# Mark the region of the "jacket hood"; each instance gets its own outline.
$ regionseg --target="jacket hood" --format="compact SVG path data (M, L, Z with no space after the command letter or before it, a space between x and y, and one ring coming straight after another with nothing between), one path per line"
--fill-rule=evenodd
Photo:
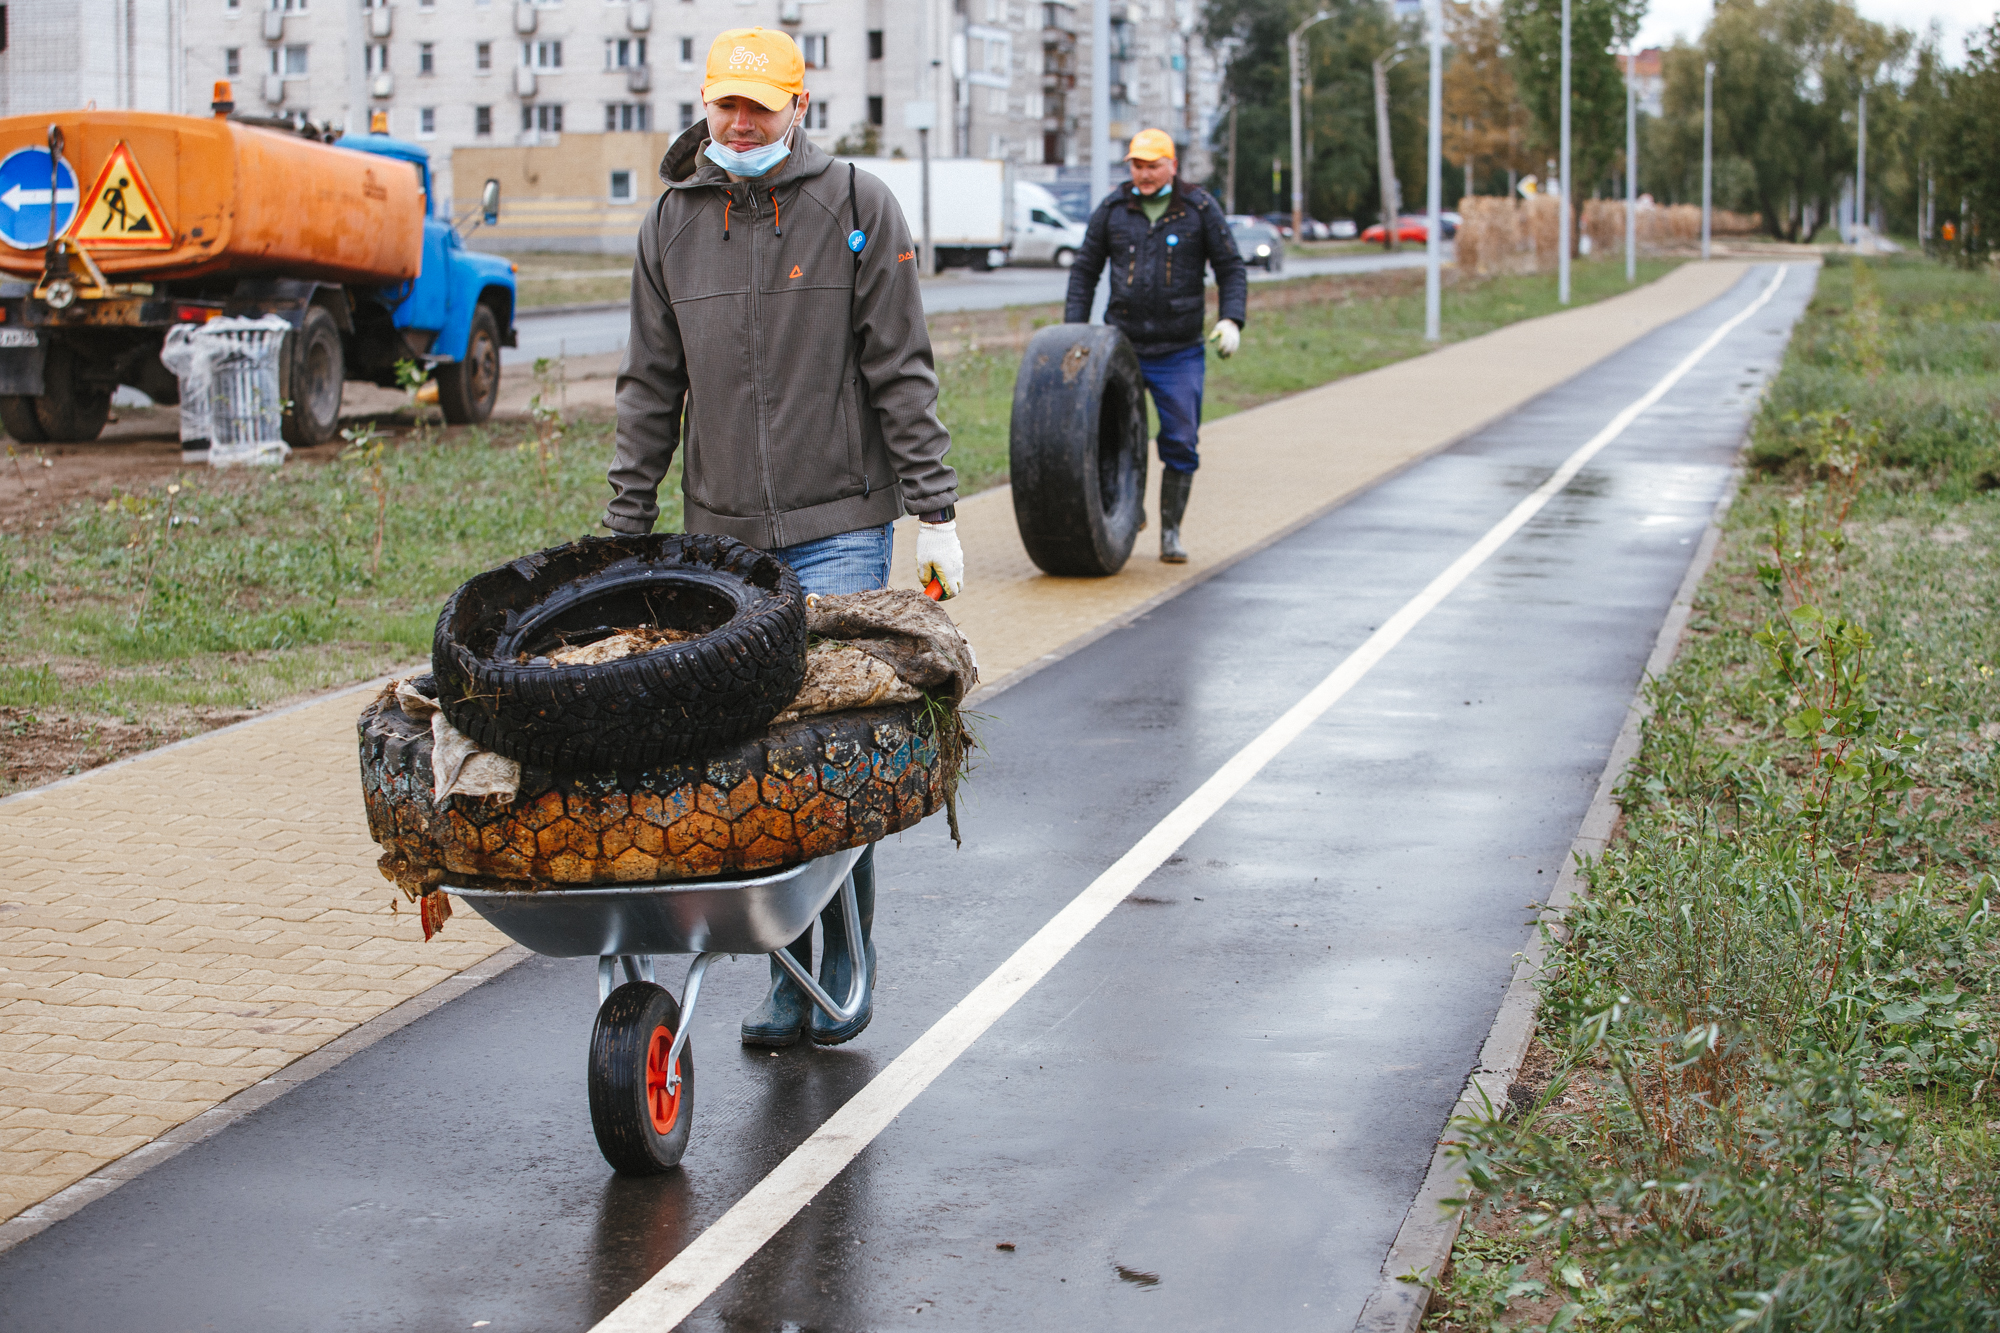
M706 121L700 119L673 141L661 163L658 175L670 190L732 184L726 171L702 155L709 141ZM810 141L803 132L795 129L792 152L771 174L755 179L758 187L773 187L819 176L833 164L833 158Z

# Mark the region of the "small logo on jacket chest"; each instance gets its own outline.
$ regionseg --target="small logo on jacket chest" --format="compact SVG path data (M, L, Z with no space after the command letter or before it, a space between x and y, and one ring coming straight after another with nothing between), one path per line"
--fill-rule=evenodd
M1180 236L1176 233L1169 233L1165 239L1165 244L1170 247L1176 247L1180 242Z

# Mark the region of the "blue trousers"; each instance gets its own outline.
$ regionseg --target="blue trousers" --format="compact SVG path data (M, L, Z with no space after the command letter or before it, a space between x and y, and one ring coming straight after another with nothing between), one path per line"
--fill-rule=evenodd
M1199 468L1197 447L1205 376L1205 348L1198 342L1193 346L1160 356L1139 358L1142 374L1153 399L1159 421L1157 448L1160 461L1164 469L1191 474Z
M887 586L892 552L892 526L885 524L878 527L860 529L775 550L774 554L794 570L807 594L829 595L879 589Z

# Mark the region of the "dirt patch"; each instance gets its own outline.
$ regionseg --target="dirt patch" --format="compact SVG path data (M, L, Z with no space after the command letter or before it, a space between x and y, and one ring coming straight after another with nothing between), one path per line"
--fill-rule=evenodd
M42 785L136 754L257 715L255 711L203 708L152 710L142 723L107 715L73 714L39 714L26 708L0 708L0 795Z

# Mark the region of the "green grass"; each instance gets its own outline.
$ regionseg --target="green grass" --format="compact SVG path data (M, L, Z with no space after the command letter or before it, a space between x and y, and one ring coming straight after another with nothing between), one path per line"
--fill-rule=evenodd
M1576 1273L1550 1329L1992 1330L2000 1318L2000 884L2000 617L2000 496L1978 486L1992 459L1986 436L1961 419L2000 370L1993 280L1913 261L1830 263L1753 430L1752 475L1729 517L1721 557L1701 588L1690 637L1669 675L1648 687L1655 711L1624 787L1621 839L1591 866L1542 984L1541 1039L1557 1068L1531 1113L1456 1126L1484 1201L1508 1207L1480 1227L1533 1241L1540 1270ZM1430 1327L1489 1327L1440 1317Z
M0 537L0 746L55 717L86 729L94 717L146 727L150 744L202 726L201 710L243 710L372 676L427 656L436 609L452 589L476 571L594 529L604 501L613 432L605 423L572 422L545 474L530 425L515 422L423 440L407 433L384 444L376 467L352 461L227 472L185 470L171 495L165 481L51 514L46 526ZM1209 418L1423 352L1421 275L1391 274L1360 281L1311 280L1256 289L1242 355L1210 366ZM1020 354L1011 350L957 354L941 362L941 415L954 432L953 460L967 495L1005 480L1013 381ZM1553 278L1507 278L1446 291L1446 335L1462 338L1555 308ZM1575 272L1580 303L1626 289L1616 265L1583 264ZM680 520L677 471L662 488L664 529ZM543 270L594 257L538 256ZM375 554L378 513L383 523L380 559Z

